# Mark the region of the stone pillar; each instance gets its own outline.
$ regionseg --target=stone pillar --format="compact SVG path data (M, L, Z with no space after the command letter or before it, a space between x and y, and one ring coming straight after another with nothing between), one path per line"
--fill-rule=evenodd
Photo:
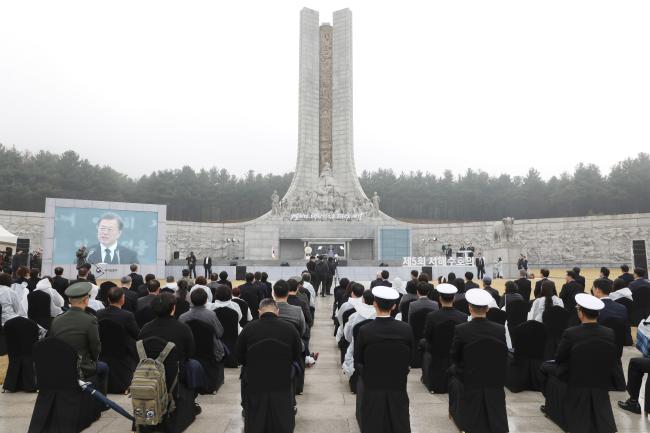
M295 190L314 189L318 186L319 158L319 73L320 69L319 54L320 45L319 12L304 7L300 14L300 43L299 66L299 128L297 165L295 174L286 196L300 195Z

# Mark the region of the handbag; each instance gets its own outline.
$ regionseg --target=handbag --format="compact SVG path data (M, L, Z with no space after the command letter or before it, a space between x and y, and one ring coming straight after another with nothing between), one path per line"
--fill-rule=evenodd
M646 358L650 358L650 321L642 320L639 324L637 330L637 338L636 347Z

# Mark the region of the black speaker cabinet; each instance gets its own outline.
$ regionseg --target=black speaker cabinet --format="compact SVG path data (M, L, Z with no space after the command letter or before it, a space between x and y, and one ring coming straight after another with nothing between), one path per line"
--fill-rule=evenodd
M421 273L425 273L430 277L428 278L433 278L433 277L432 273L433 269L431 266L423 266L421 269Z
M23 252L28 253L30 248L30 239L20 238L18 238L16 242L16 251L20 250L21 251L25 251Z
M236 280L245 280L247 266L236 266Z
M645 240L632 240L632 251L634 268L641 268L645 269L645 275L648 276L648 264Z
M180 252L178 251L174 251L173 254L173 258L174 260L178 260L180 257Z

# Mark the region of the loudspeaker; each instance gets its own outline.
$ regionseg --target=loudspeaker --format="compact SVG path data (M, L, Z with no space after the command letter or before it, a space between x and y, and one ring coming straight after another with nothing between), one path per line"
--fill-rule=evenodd
M174 251L173 254L173 258L174 260L178 260L180 256L180 252L178 251Z
M247 266L236 266L236 280L245 280Z
M30 248L30 239L20 238L18 238L16 242L16 251L20 250L21 251L25 251L23 252L28 253Z
M430 277L428 278L433 278L432 271L432 267L430 266L423 266L421 269L421 273L425 273Z
M633 262L634 268L641 268L645 269L645 275L648 276L648 269L647 254L646 249L645 240L632 240L632 248Z
M285 267L287 267L291 265L287 262L282 262L280 265L280 266Z

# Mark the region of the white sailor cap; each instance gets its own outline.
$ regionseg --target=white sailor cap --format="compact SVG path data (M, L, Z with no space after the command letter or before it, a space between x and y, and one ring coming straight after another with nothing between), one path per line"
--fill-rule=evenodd
M372 289L372 294L376 297L381 299L390 300L395 300L399 298L398 292L394 289L390 287L382 286L377 286Z
M436 286L436 289L439 293L447 295L457 294L458 290L454 285L446 283L443 283Z
M605 307L604 302L596 297L589 294L584 293L580 293L574 296L577 304L582 307L589 310L597 311L601 310Z
M465 294L465 297L468 303L475 306L482 307L487 306L491 303L492 297L486 290L478 288L468 290Z

